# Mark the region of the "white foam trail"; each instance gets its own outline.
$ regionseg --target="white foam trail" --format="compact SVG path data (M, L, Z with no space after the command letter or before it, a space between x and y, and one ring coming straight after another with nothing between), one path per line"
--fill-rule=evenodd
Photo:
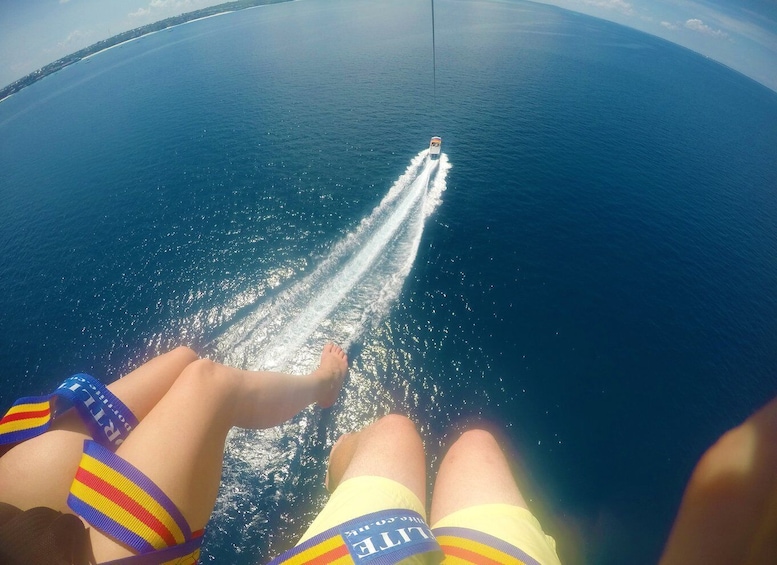
M218 359L232 365L247 368L272 368L300 374L316 367L322 344L330 339L346 347L359 339L366 330L383 319L397 298L416 257L426 220L440 203L450 165L444 153L436 164L427 162L426 149L414 157L404 173L396 180L380 203L354 230L333 246L327 257L309 274L297 281L273 300L260 302L254 311L229 327L215 344ZM255 477L287 477L302 447L303 438L308 438L317 421L314 413L304 413L282 426L258 434L252 431L232 429L227 445L222 488L214 512L214 522L218 524L234 515L235 509L244 508L246 499L257 496ZM272 499L279 496L294 498L288 483L269 480L262 482L258 495ZM352 372L349 383L359 397L375 398L370 392L380 384ZM348 426L352 431L364 423L366 416L357 408L356 413L348 412L345 417L356 418L358 425Z
M346 347L386 314L401 290L402 285L411 268L419 246L425 220L441 202L441 196L446 187L445 179L450 165L444 153L438 162L427 161L428 150L424 150L414 157L403 175L397 179L381 202L356 228L333 247L329 254L312 273L298 281L268 304L264 302L250 315L227 331L218 341L217 350L224 361L252 369L272 369L296 372L314 367L322 344L329 339Z

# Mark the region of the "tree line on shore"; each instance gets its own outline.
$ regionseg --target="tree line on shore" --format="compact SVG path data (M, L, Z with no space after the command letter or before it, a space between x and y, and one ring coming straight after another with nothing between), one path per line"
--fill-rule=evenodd
M87 47L59 59L23 77L0 90L0 101L47 76L100 51L139 37L193 20L206 17L225 12L236 11L257 6L284 2L289 0L235 0L168 18L143 26L126 31L106 39L97 42Z

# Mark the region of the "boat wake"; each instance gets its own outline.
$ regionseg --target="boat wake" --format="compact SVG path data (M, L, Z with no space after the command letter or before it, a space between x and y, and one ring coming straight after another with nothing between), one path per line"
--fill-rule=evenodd
M215 344L216 357L228 364L249 369L277 370L296 373L309 371L316 366L321 348L326 341L334 341L347 350L364 332L383 318L398 295L415 259L426 219L440 203L450 165L445 154L437 162L427 159L428 150L424 150L414 157L404 173L395 182L378 206L351 232L333 246L330 252L312 272L257 308L224 332Z
M241 368L278 370L300 374L316 368L323 343L335 341L347 350L386 316L399 294L416 256L426 220L440 203L450 165L444 153L439 160L430 160L426 149L414 157L404 173L396 180L382 200L355 228L332 247L329 253L314 270L230 325L214 342L215 359ZM286 424L261 432L233 429L226 446L221 488L209 529L211 543L229 548L240 537L245 547L261 547L267 544L266 523L300 502L294 487L307 479L322 456L310 455L311 443L318 444L324 442L317 432L318 412L307 410ZM375 399L368 391L374 390L374 378L361 377L352 369L347 388L357 396ZM345 390L338 406L357 420L353 426L364 424L366 406L350 406L346 399L351 398ZM295 520L283 521L292 529L300 526ZM299 475L310 466L303 477Z

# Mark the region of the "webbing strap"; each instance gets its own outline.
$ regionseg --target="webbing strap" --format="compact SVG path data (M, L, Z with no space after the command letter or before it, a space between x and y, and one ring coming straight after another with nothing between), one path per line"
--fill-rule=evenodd
M198 561L200 557L203 529L193 535L197 536L183 544L165 549L156 551L149 553L136 555L104 563L103 565L195 565Z
M445 555L445 565L540 565L537 561L520 549L498 538L470 528L454 527L434 528L433 532Z
M96 441L114 451L124 441L130 432L138 423L136 418L126 406L100 382L92 376L81 373L69 377L51 394L46 396L26 397L17 400L0 421L0 445L16 444L41 434L48 430L56 417L70 408L74 407Z
M162 490L138 469L125 460L91 440L86 440L81 461L70 489L68 506L97 530L142 554L186 543L193 538L188 524L177 507Z
M418 513L405 509L392 509L369 514L344 523L319 534L274 559L269 565L335 564L340 565L356 563L367 563L371 565L390 565L412 556L428 553L441 557L440 548L425 521Z

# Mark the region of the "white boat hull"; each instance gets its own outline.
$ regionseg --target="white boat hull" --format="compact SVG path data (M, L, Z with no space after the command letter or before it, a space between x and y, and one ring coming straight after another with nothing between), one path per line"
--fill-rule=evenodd
M429 150L429 157L431 160L435 160L439 159L441 151L441 145L442 141L441 137L435 136L431 138Z

